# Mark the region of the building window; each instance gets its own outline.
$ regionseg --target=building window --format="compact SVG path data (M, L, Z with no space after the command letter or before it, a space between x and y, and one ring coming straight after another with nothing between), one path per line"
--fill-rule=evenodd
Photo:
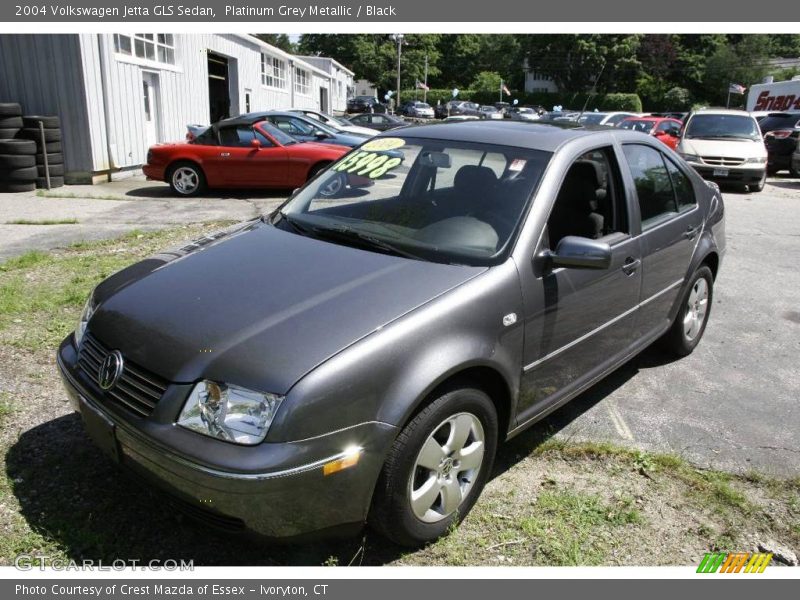
M261 68L262 84L266 86L284 89L286 86L286 64L284 61L272 56L261 54Z
M173 34L153 34L143 33L130 35L114 34L115 53L131 56L150 61L173 65L175 64L175 44Z
M298 68L295 71L295 92L302 95L311 95L311 76L309 72Z

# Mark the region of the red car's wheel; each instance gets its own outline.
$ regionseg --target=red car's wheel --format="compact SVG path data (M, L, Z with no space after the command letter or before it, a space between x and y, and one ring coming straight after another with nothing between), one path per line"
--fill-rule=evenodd
M189 197L196 196L203 192L206 186L206 182L204 174L201 168L197 164L189 162L180 162L170 167L167 180L173 191L180 196Z

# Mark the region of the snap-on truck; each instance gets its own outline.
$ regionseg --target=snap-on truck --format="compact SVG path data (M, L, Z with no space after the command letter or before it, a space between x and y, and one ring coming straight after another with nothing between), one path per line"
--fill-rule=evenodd
M747 111L752 112L768 111L773 112L789 112L800 111L800 76L795 76L791 80L779 82L771 82L752 85L748 93L747 102Z

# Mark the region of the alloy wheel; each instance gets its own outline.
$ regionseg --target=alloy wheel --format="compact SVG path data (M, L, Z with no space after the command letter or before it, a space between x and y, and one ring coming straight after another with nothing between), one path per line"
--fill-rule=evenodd
M686 307L683 324L684 328L684 334L689 341L693 341L699 334L703 326L708 308L709 291L708 284L705 278L701 277L696 280L688 297Z
M197 172L193 169L189 167L179 167L174 172L172 176L172 182L175 189L182 194L188 195L197 190L199 183L199 177Z
M448 417L433 430L418 454L411 473L408 489L410 505L415 516L423 522L434 523L446 518L456 512L468 495L478 477L483 463L485 444L485 433L480 420L474 414L462 412Z

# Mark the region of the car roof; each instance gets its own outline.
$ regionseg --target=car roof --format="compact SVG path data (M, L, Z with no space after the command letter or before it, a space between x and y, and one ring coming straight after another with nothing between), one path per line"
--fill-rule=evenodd
M694 112L693 115L703 114L720 115L732 115L750 117L752 118L752 116L749 112L741 110L729 109L722 109L711 108L707 109L700 109Z
M406 136L416 138L494 144L541 150L552 152L564 143L573 139L598 134L610 134L621 137L632 135L630 131L599 126L576 126L572 123L561 124L497 120L473 120L471 121L452 121L445 125L441 123L420 125L404 130ZM399 134L394 131L394 137ZM392 132L386 132L391 136Z

